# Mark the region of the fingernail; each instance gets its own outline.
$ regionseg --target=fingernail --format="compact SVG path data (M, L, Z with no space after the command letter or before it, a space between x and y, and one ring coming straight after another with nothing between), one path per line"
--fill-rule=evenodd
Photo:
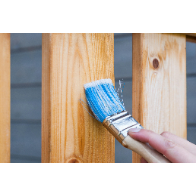
M128 132L133 133L139 132L141 129L139 128L131 128L131 130L130 128Z

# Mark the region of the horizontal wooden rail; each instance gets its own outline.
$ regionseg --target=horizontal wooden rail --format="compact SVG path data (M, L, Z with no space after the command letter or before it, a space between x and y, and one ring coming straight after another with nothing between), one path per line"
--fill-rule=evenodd
M191 42L196 43L196 33L185 33L186 37L186 41L189 42Z
M186 33L186 35L192 37L196 37L196 33Z

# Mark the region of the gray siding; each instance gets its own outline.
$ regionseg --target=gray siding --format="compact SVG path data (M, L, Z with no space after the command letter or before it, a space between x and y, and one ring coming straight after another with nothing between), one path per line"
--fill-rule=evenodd
M11 34L11 162L41 162L41 52L41 34ZM131 34L115 34L115 46L114 50L115 76L116 86L117 88L119 79L124 79L125 83L123 97L126 108L131 114L132 110L132 38ZM188 140L196 144L196 88L196 44L191 43L187 43L187 104ZM116 162L131 162L131 152L123 147L116 141Z
M11 34L11 162L32 163L41 162L41 75L42 53L41 47L42 43L42 34Z

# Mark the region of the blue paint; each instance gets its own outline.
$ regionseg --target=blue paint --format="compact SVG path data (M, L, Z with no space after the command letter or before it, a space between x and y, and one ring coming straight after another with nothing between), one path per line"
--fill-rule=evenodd
M87 102L92 111L98 121L103 122L105 118L114 114L121 112L125 110L125 108L122 104L116 92L112 83L111 79L104 79L96 81L84 85Z

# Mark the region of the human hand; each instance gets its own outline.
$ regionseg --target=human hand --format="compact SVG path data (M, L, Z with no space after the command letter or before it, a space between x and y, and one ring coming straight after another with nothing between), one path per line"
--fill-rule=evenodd
M196 163L196 145L184 139L173 134L168 132L164 132L160 134L160 135L152 131L144 129L135 129L135 128L129 130L128 135L132 137L134 139L140 141L144 143L149 143L151 147L152 147L156 150L162 154L169 160L174 163ZM143 163L147 163L147 161L142 158L141 161Z

